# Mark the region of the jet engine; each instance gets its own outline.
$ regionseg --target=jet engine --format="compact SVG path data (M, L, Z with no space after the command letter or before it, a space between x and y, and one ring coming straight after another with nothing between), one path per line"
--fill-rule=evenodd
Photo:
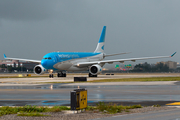
M34 73L38 75L44 74L46 71L46 69L41 65L36 65L34 68Z
M92 65L89 70L89 71L92 75L96 75L100 73L101 71L102 73L102 67L99 65Z

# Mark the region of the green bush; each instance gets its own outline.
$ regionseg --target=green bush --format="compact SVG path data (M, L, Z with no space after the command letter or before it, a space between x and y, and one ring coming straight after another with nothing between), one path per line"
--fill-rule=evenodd
M98 108L91 106L87 106L86 110L89 111L96 110Z
M160 107L160 105L158 103L157 105L153 105L153 107Z

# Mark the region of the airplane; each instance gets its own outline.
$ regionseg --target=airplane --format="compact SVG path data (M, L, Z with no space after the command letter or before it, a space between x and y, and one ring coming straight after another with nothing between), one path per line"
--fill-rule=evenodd
M85 71L89 70L89 77L97 77L98 74L102 72L102 68L106 63L113 64L111 63L118 62L123 63L126 61L130 61L134 62L137 60L155 59L158 58L166 58L173 57L176 53L177 52L174 53L170 56L162 56L146 57L134 58L122 59L106 60L102 60L106 57L118 55L127 54L129 53L124 53L110 54L108 55L104 53L105 38L106 30L106 26L104 26L101 33L99 41L96 48L94 52L52 52L45 55L42 59L43 60L32 60L28 59L14 58L6 57L5 53L4 56L5 59L16 60L25 61L39 63L39 65L36 65L34 68L34 73L38 75L41 75L47 72L48 70L49 74L50 79L51 78L55 77L53 75L53 71L54 71L58 72L57 77L66 77L66 71Z

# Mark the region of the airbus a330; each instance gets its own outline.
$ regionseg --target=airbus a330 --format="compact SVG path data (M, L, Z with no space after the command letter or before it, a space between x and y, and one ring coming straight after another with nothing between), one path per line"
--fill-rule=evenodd
M104 53L105 38L106 30L106 26L104 26L98 43L96 48L94 52L55 52L49 53L44 56L42 60L32 60L28 59L14 58L6 57L5 53L3 58L7 59L25 61L39 63L39 65L36 65L34 68L34 73L40 75L46 73L48 70L49 74L49 77L53 77L53 71L54 71L58 72L57 77L66 77L66 71L85 71L89 70L89 77L97 77L98 74L102 72L102 70L103 66L107 63L112 64L110 63L117 62L123 63L126 61L131 61L135 62L137 60L153 59L160 58L166 58L173 57L176 53L176 52L169 56L161 56L147 57L135 58L121 59L107 60L103 60L105 57L119 55L126 54L128 53L124 53L112 54L108 55Z

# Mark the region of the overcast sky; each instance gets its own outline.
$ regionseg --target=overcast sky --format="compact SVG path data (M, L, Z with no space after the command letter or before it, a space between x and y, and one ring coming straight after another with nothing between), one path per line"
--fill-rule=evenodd
M93 52L95 49L99 39L103 26L107 26L106 35L105 53L110 54L112 53L133 52L129 54L109 58L109 59L120 58L143 57L165 55L170 55L177 50L177 54L173 58L150 60L146 61L153 63L160 61L168 61L168 60L180 62L179 56L180 40L180 0L0 0L0 59L3 59L4 52L9 57L27 58L30 59L41 60L44 55L50 52L56 51L67 52ZM141 60L136 63L146 62Z

